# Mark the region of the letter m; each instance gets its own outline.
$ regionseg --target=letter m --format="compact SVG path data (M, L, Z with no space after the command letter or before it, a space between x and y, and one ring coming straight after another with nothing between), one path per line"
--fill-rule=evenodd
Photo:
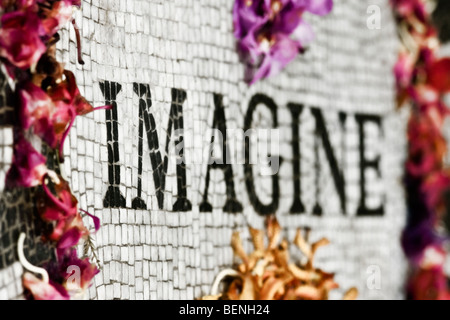
M159 209L164 209L164 196L168 164L169 147L172 137L172 127L176 133L180 133L184 129L183 118L183 105L186 98L186 92L179 89L172 89L172 100L167 129L167 136L165 148L164 162L159 147L159 139L157 131L155 119L151 112L152 101L150 89L149 85L134 83L133 87L135 92L139 97L139 133L138 152L139 156L138 163L138 195L132 202L133 209L146 209L146 205L141 197L142 189L142 168L144 125L147 139L150 159L153 172L153 180ZM173 211L188 211L192 209L191 202L187 199L186 186L186 167L184 159L184 148L177 153L180 161L176 161L177 185L177 199L173 206ZM183 134L174 137L176 146L183 143Z

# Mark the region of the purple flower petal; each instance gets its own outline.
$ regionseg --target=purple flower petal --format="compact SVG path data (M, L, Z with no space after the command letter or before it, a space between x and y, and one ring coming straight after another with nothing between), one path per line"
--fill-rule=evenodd
M271 59L270 55L266 55L262 61L261 65L257 68L247 68L246 73L246 81L251 85L252 85L262 79L267 77L270 73L271 65Z
M291 5L289 5L281 11L279 15L275 18L272 29L273 33L280 33L289 34L293 32L297 27L301 21L302 14L304 10L303 8L296 8Z
M294 40L287 36L283 36L279 35L276 40L275 43L271 49L271 53L272 63L270 72L268 76L273 76L279 73L288 64L295 59L299 52L298 44Z
M100 227L100 219L97 217L82 209L80 209L81 211L93 219L95 230L96 231L98 231Z
M305 11L319 15L327 15L333 8L333 0L236 0L233 9L234 34L238 41L237 47L242 61L246 64L246 81L252 84L261 79L279 73L290 62L294 60L300 49L304 48L314 40L314 34L311 27L301 18Z
M274 43L270 49L270 50L265 56L260 66L252 71L248 69L247 74L250 78L250 84L253 84L259 80L268 77L277 75L280 71L284 69L286 65L293 61L298 54L299 48L297 42L287 36L283 35L279 35L274 39Z
M251 32L245 37L240 42L238 46L239 46L240 53L244 56L243 59L246 63L249 63L254 65L258 63L261 59L261 54L262 56L265 52L261 49L260 44L255 37L255 33Z
M310 44L315 39L315 35L313 30L311 26L306 21L302 20L301 21L300 23L292 34L292 38L298 42L299 47L304 48Z
M311 13L321 16L323 16L329 14L333 8L333 0L306 0L306 7L305 9Z
M264 24L268 22L269 18L269 12L268 7L271 0L253 0L249 2L248 0L237 0L233 8L233 14L234 34L237 39L241 39L247 35L250 31L260 27ZM252 3L249 5L247 4Z

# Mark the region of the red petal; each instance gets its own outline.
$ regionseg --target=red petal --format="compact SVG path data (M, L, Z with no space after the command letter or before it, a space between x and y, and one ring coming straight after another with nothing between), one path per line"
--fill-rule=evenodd
M31 187L39 185L47 171L45 164L47 159L43 155L36 151L30 143L26 139L21 136L15 143L14 150L13 163L6 177L6 185L9 187Z
M429 84L433 86L437 90L441 92L446 92L450 91L450 58L444 58L434 63L429 67L428 74L428 80Z
M80 239L82 235L80 230L78 228L74 227L63 234L58 242L57 247L60 249L68 248L73 246L77 244Z
M81 211L85 213L87 215L92 218L94 223L95 231L98 231L100 227L100 219L97 217L84 210L81 209Z

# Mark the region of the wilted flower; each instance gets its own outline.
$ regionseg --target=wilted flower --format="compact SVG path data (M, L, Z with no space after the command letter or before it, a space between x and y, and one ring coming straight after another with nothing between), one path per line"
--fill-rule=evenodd
M423 176L434 170L438 170L442 164L442 160L447 150L446 142L438 128L433 123L429 117L422 115L412 115L408 125L409 155L407 165L407 169L409 174L417 176Z
M81 215L77 212L75 215L67 217L66 219L58 221L51 235L50 234L50 239L54 240L58 240L56 246L58 248L63 249L72 247L76 245L82 238L86 238L89 234L89 232L83 223Z
M73 1L69 0L61 0L59 1L55 1L50 4L50 8L42 7L42 11L41 15L45 17L42 21L43 27L45 30L46 34L50 37L56 33L60 28L72 19L73 7Z
M288 240L281 240L281 228L277 221L274 217L269 217L266 224L268 245L264 247L264 231L249 228L255 251L248 255L245 251L238 232L233 233L232 244L234 254L242 260L235 273L235 278L227 287L224 293L218 296L207 296L202 299L256 300L327 300L329 291L340 287L334 280L334 275L315 268L313 262L316 251L330 242L324 238L312 244L308 243L299 228L294 243L302 252L307 259L307 263L299 265L290 261ZM357 290L353 288L345 294L344 299L356 299Z
M413 20L413 21L417 18L420 22L424 23L428 15L426 10L425 1L421 0L390 0L392 5L394 6L396 10L398 15L409 20Z
M59 177L59 181L53 185L56 194L55 196L45 183L42 184L44 194L40 197L37 205L39 213L43 220L50 222L55 222L55 226L52 231L47 237L48 240L56 242L57 248L65 249L76 245L80 239L88 236L89 232L84 225L80 214L78 211L78 203L76 199L72 194L68 183Z
M414 69L414 61L409 53L405 52L400 52L397 62L394 67L394 73L396 80L398 90L399 89L405 89L411 85L412 78Z
M89 258L79 259L75 248L66 248L68 249L60 250L62 249L57 250L57 255L59 272L63 276L64 280L64 284L67 289L71 289L67 281L70 275L67 271L69 267L74 266L78 267L80 272L79 284L80 288L79 289L83 292L88 289L94 276L100 272L95 265L90 263Z
M423 187L423 191L426 198L427 203L428 207L432 208L436 208L436 211L446 212L445 207L446 204L444 199L445 193L450 190L450 172L447 170L443 171L440 171L430 174L424 182ZM442 208L442 210L438 209Z
M24 137L24 131L28 130L38 136L53 149L59 148L59 161L63 162L62 151L64 142L77 115L83 115L95 110L80 94L73 73L64 70L63 65L56 61L56 44L59 40L58 30L69 21L74 25L78 50L78 59L81 64L80 33L72 17L73 6L81 6L81 0L0 0L0 8L3 12L0 31L0 54L9 75L17 81L15 88L17 100L18 128L15 128L14 154L13 163L7 175L6 187L28 187L42 185L36 194L36 206L41 217L45 221L53 224L53 230L43 236L47 240L53 242L58 252L57 262L48 264L50 281L39 279L27 272L23 280L27 298L39 300L68 300L72 293L67 272L70 265L80 269L80 291L86 290L93 277L99 270L90 263L88 258L79 259L74 248L83 237L93 251L93 247L88 230L84 225L82 217L78 209L78 201L73 195L67 182L45 166L46 158L38 153ZM84 211L93 221L96 232L100 226L100 219Z
M55 110L55 106L50 98L42 89L30 82L28 82L18 89L20 100L20 121L23 129L27 130L32 127L35 134L51 146L55 146L57 139L52 120Z
M434 121L434 127L440 128L442 124L443 116L445 116L447 112L445 105L442 102L441 97L438 91L432 86L425 84L419 84L408 88L408 93L414 104L416 108L418 108L420 112L429 117Z
M8 172L6 178L6 186L10 188L17 187L33 187L39 185L47 172L46 159L43 155L36 151L30 143L21 135L16 140L14 145L13 160L11 167Z
M409 154L406 164L407 173L405 178L408 195L408 223L402 235L402 243L405 253L413 265L413 273L408 286L408 298L417 300L444 299L450 298L447 286L447 278L444 272L445 252L442 245L446 239L438 231L439 222L447 210L444 198L450 187L450 175L444 167L444 158L447 152L447 143L442 132L445 118L450 114L442 96L450 91L450 58L439 59L436 54L438 46L437 32L433 25L424 0L390 0L396 12L399 28L399 32L406 50L400 54L399 60L394 70L397 82L397 97L399 106L409 101L413 107L408 127Z
M40 0L0 0L0 8L5 9L9 9L9 11L10 11L14 9L16 10L14 11L25 10L31 7L35 7L38 2L40 2Z
M332 10L333 0L236 0L233 11L234 34L238 41L238 50L247 66L246 79L251 85L262 78L277 74L301 52L315 38L311 27L302 18L304 11L323 16L327 14Z
M63 160L62 153L64 142L77 115L84 115L95 110L109 108L109 106L95 108L81 95L72 72L65 70L64 73L65 79L61 81L55 82L45 93L42 89L30 82L23 85L19 88L19 94L21 103L20 114L20 119L24 129L33 128L33 132L37 135L52 148L59 148L60 161Z
M445 59L440 59L434 62L428 66L427 75L428 79L428 83L440 93L446 93L450 91L450 58L443 58Z
M42 56L37 65L31 81L36 85L42 88L48 88L48 86L55 82L60 81L60 79L63 79L64 69L64 65L58 62L56 58L56 44L58 40L58 35L53 38L49 40L54 44L48 45L48 49L46 53Z
M81 95L75 80L75 76L71 71L65 70L64 73L65 79L60 82L55 84L49 88L48 93L50 97L58 108L65 109L73 109L76 115L84 115L93 111L94 109L90 103L83 97Z
M15 66L24 70L29 68L37 63L42 55L46 51L46 47L41 38L45 33L38 15L33 10L28 10L24 11L16 11L3 14L1 19L0 38L0 56L5 58Z
M409 227L405 229L402 235L402 244L404 252L415 266L419 265L423 258L424 250L428 247L432 245L438 244L440 240L437 235L433 227L434 217L429 213L427 218L419 224Z
M56 195L54 195L45 182L44 179L42 185L44 192L44 197L41 198L46 200L42 202L38 208L43 219L48 221L57 220L70 216L75 215L77 211L77 206L78 202L71 192L70 188L67 182L60 177L51 179L57 181L52 185ZM43 178L50 179L48 175Z
M63 249L57 249L57 254L56 261L49 262L44 266L50 278L48 283L35 277L35 276L29 273L24 274L23 284L26 290L26 297L30 299L39 300L68 300L76 296L82 295L89 287L93 278L99 271L96 266L90 263L88 258L81 259L77 257L77 252L75 248L67 248Z
M447 277L442 267L440 266L436 266L428 269L420 269L416 271L416 272L410 280L408 287L408 298L414 300L450 300L450 294L448 290L447 281Z
M95 110L105 109L110 108L110 106L106 106L94 108L80 93L73 73L65 69L64 73L65 79L55 84L48 89L48 94L55 105L56 110L53 119L56 136L58 137L60 158L62 161L62 148L66 137L74 121L76 116L84 115Z
M70 298L67 292L63 287L56 283L50 280L49 284L29 273L27 271L23 276L23 285L26 291L26 296L31 299L36 300L69 300Z

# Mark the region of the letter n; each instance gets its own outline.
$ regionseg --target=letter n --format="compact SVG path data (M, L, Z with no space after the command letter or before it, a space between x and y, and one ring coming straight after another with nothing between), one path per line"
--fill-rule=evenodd
M335 186L340 200L341 208L343 214L346 215L346 203L345 180L344 174L339 167L337 160L330 141L329 136L321 110L316 108L311 108L311 111L315 119L316 125L314 144L314 149L316 161L316 203L313 209L313 214L318 216L322 215L322 209L319 203L319 177L321 169L319 154L319 143L322 142L326 157L330 167L333 180ZM340 112L339 117L340 123L345 133L345 127L346 115Z

